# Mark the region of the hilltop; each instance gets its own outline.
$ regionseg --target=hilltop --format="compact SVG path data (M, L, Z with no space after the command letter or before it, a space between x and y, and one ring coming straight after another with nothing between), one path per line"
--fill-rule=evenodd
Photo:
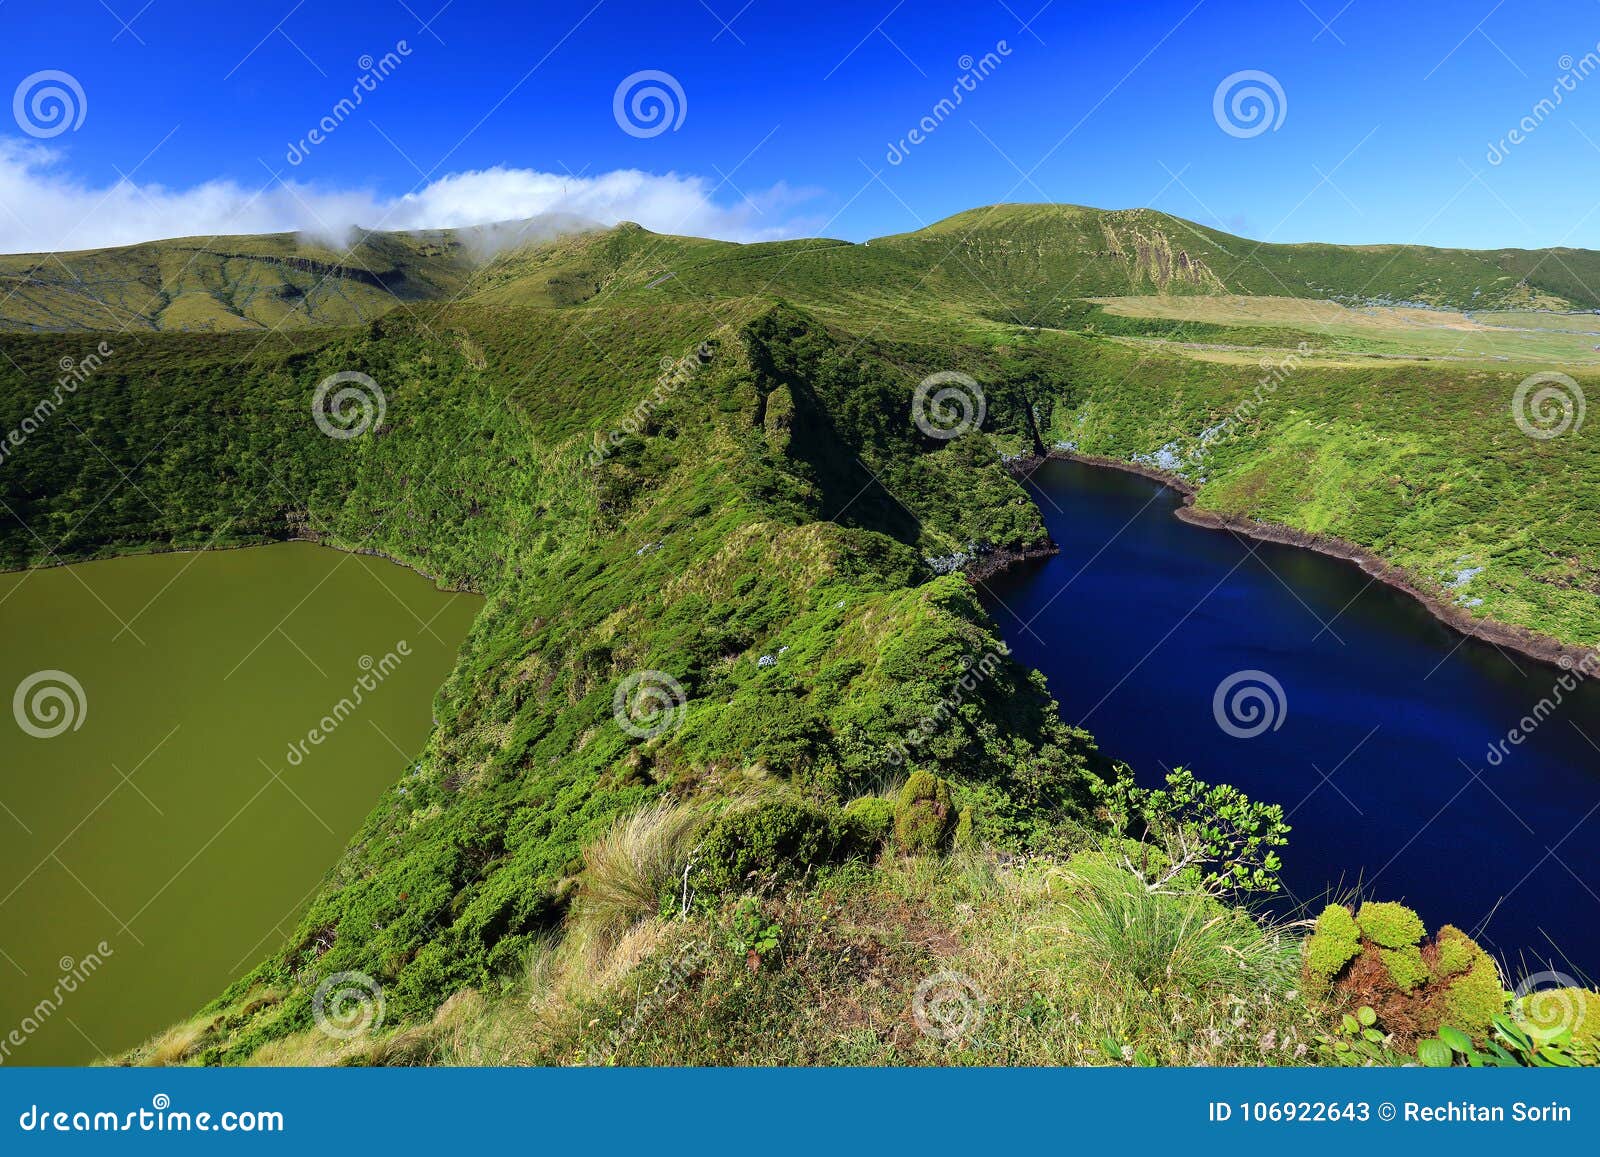
M961 213L918 230L858 244L824 238L744 244L656 234L629 222L606 229L577 219L541 218L472 228L414 233L358 231L342 246L291 234L178 239L104 250L0 257L0 328L19 330L211 330L348 325L371 320L397 303L470 302L576 307L602 297L610 303L723 300L770 293L832 313L883 309L949 310L1021 324L1070 326L1075 302L1104 297L1249 296L1477 311L1600 309L1600 253L1577 249L1475 251L1405 246L1276 245L1254 242L1152 210L1102 210L1066 205L997 205Z

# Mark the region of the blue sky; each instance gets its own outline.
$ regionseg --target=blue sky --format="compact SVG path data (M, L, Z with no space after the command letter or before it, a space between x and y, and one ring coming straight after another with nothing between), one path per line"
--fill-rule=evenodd
M1600 245L1600 73L1573 78L1600 41L1600 5L1544 2L1379 3L1374 0L1115 4L1030 0L795 2L788 0L587 0L510 4L433 0L237 0L224 6L164 0L13 0L0 6L0 83L12 89L46 69L67 73L83 92L82 124L48 137L26 131L30 111L0 121L0 249L79 247L151 235L309 226L462 224L471 215L518 217L555 209L741 238L820 233L856 240L911 228L972 206L1003 200L1056 200L1111 207L1148 205L1256 238L1483 246ZM1214 117L1214 97L1225 78L1244 71L1267 72L1282 90L1282 123L1256 136L1229 134ZM622 79L646 69L669 74L682 92L682 123L656 135L629 134L613 114ZM387 52L399 62L294 165L285 158ZM994 62L947 116L935 108L987 53ZM885 155L927 116L937 126L892 165ZM1487 154L1527 117L1534 127L1495 164ZM1559 106L1536 112L1566 75Z

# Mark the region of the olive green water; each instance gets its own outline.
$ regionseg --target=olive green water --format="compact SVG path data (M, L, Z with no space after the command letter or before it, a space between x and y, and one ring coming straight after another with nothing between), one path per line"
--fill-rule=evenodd
M243 550L133 557L0 577L0 1064L80 1064L124 1049L193 1012L280 942L363 818L386 792L394 792L432 727L431 704L482 600L438 591L430 581L386 561L296 543Z

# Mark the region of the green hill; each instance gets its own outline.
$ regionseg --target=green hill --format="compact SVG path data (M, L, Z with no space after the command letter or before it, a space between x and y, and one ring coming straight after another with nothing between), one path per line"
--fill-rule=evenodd
M629 223L606 230L571 220L510 223L490 228L404 233L360 232L342 249L290 234L180 239L81 253L0 256L0 328L18 330L213 329L357 325L400 303L455 300L574 307L602 296L609 301L706 301L771 293L829 313L959 311L1024 324L1060 325L1072 302L1096 297L1233 294L1481 310L1600 309L1600 254L1576 249L1475 251L1402 246L1267 245L1149 210L1105 211L1065 205L1000 205L961 213L914 232L856 244L820 239L745 245L655 234Z

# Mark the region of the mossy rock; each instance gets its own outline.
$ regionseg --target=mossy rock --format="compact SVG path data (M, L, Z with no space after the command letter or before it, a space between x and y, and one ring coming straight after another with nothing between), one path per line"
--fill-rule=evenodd
M1425 936L1425 926L1415 911L1401 904L1392 902L1365 902L1356 915L1355 921L1364 937L1383 948L1399 949L1415 945Z
M842 817L838 811L797 799L775 798L724 814L712 822L701 839L695 876L698 887L711 892L729 892L751 887L764 887L804 875L808 868L834 860L841 848Z
M1350 910L1342 904L1331 904L1318 916L1313 934L1307 941L1305 961L1307 976L1314 988L1324 991L1329 984L1360 951L1360 932Z
M882 846L889 838L894 823L895 805L892 801L877 797L863 797L853 801L843 809L842 822L846 834L862 854L870 854Z
M935 854L945 847L957 821L951 789L948 782L923 770L912 774L902 789L894 809L894 835L896 848L904 854Z

